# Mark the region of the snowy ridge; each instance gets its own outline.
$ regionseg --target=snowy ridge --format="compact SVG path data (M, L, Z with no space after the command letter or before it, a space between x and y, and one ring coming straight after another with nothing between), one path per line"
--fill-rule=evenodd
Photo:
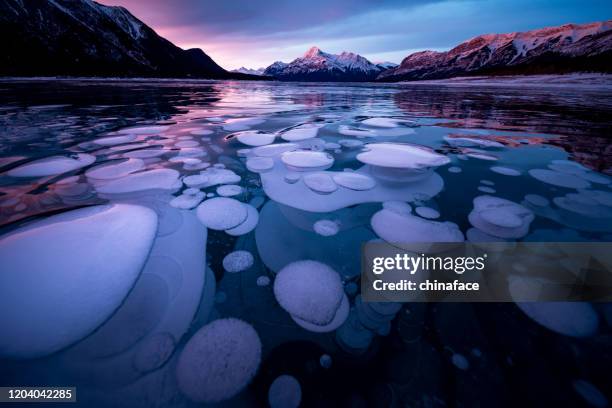
M256 69L252 69L244 67L240 67L240 68L232 70L230 71L232 72L241 73L245 74L261 76L264 75L265 68L263 67Z
M273 76L279 79L290 80L313 80L356 81L373 80L383 69L360 55L350 52L343 52L340 54L332 54L324 52L317 47L311 47L303 56L296 59L288 64L281 62L276 62L270 66L265 70L265 74Z
M607 72L611 69L605 61L612 48L612 20L581 25L571 24L528 31L502 34L488 34L477 36L462 43L447 52L423 51L412 54L405 58L400 66L381 73L378 79L385 80L411 80L447 78L459 75L500 72L517 74L524 73L551 73L585 71Z

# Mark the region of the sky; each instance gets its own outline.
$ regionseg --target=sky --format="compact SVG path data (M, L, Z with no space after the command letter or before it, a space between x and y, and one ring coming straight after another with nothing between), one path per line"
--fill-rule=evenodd
M612 19L612 0L348 0L116 0L98 0L102 4L123 6L161 35L182 48L201 48L220 65L228 70L244 66L250 68L266 67L275 61L290 62L315 45L327 52L334 53L349 51L360 54L374 62L383 61L399 62L410 53L427 49L440 51L449 49L465 40L481 34L521 31L569 23L582 23Z

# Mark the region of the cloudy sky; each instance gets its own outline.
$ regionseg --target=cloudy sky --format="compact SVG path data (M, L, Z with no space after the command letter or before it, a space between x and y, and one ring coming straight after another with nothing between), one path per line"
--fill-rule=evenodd
M122 5L160 34L183 48L200 47L224 68L231 69L243 66L254 68L266 66L277 60L288 62L304 53L310 46L315 45L327 52L338 53L345 50L358 53L373 61L387 61L400 62L407 54L424 49L445 50L471 37L486 33L520 31L572 22L579 23L612 19L612 0L334 0L103 0L97 0L107 5Z

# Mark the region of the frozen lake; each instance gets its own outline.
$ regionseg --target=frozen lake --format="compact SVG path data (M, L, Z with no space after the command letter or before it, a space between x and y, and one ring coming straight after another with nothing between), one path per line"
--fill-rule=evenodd
M359 299L360 244L367 242L532 240L536 241L612 241L612 93L606 89L477 86L447 87L443 85L177 81L16 80L0 82L0 306L0 324L5 333L0 341L0 384L77 384L80 402L104 401L132 406L149 403L191 406L185 395L203 401L226 399L253 383L232 402L255 405L266 403L270 383L286 371L300 382L302 401L311 404L408 400L424 406L522 401L541 377L542 396L529 396L533 403L550 404L598 397L594 383L610 359L596 357L596 350L611 346L609 333L595 345L583 340L611 330L612 310L606 305L574 304L542 309L500 305L426 305L368 306ZM215 382L215 397L189 391L190 369L180 358L195 333L210 321L233 316L251 324L219 328L225 337L249 338L251 325L259 338L261 357L246 345L244 361L253 360L253 373L230 372L235 389ZM316 294L313 307L298 303L304 287ZM570 314L579 324L569 329L558 322ZM555 366L528 366L539 358L555 360Z

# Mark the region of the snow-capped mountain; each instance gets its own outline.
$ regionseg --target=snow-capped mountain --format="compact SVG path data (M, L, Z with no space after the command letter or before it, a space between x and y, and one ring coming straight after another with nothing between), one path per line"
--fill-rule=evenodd
M265 75L272 76L280 80L297 81L369 81L374 80L383 69L361 56L350 52L343 52L339 55L326 53L316 47L311 47L303 56L296 59L288 64L281 62L276 62L264 70Z
M400 65L398 64L393 62L385 61L378 61L373 63L381 68L381 70L385 70L397 67Z
M229 71L231 72L240 73L244 74L261 76L264 75L265 68L263 67L256 69L252 69L244 67L240 67L240 68Z
M183 50L162 37L123 7L106 6L90 0L0 0L0 37L4 40L0 58L0 75L21 76L123 76L230 78L246 77L241 74L229 73L218 65L200 49Z
M486 34L471 39L446 52L427 51L417 52L406 57L398 67L382 72L376 79L386 81L437 79L470 75L523 74L539 74L562 73L581 71L602 72L612 72L612 21L607 21L580 25L572 24L529 31L504 34Z

